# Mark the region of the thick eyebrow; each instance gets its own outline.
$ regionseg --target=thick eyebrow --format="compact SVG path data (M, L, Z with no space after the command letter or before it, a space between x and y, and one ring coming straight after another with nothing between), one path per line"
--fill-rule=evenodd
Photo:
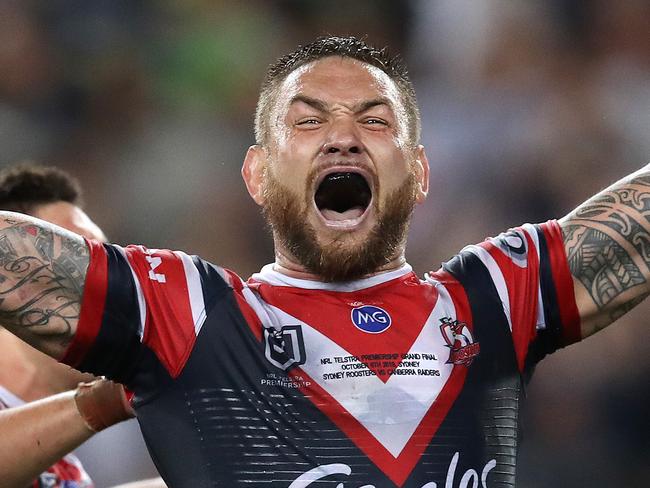
M322 101L302 94L298 94L291 99L290 106L297 102L302 102L321 112L327 112L328 108L326 103Z
M383 105L387 106L388 108L392 108L392 104L389 99L382 97L372 99L361 102L352 107L352 111L356 114L364 112L376 106ZM302 102L321 112L328 112L329 109L328 104L321 100L310 97L302 94L298 94L291 99L290 104L291 105L297 102Z
M366 111L376 106L383 105L387 106L388 108L392 108L392 104L388 98L382 97L378 98L364 101L354 107L354 112L358 114Z

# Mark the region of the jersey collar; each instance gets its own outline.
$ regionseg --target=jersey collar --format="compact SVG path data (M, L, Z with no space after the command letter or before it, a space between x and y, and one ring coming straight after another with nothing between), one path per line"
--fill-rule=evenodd
M412 272L412 268L407 262L399 268L391 271L384 272L365 278L353 281L338 283L331 283L295 278L290 277L275 270L273 262L264 266L259 273L256 273L251 276L251 280L264 283L275 286L285 286L305 289L324 290L343 292L352 292L372 287L401 277Z

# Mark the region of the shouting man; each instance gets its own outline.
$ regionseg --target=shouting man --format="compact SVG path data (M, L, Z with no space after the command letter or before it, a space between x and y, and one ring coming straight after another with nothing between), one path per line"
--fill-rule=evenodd
M406 234L412 211L428 194L428 161L419 140L419 114L412 85L402 64L357 39L328 37L297 49L270 67L260 95L255 121L257 144L248 149L242 172L248 191L270 222L275 246L275 261L245 281L233 272L181 252L101 244L18 214L4 214L0 239L2 320L14 333L64 363L126 383L136 394L135 407L152 456L168 486L289 487L322 486L432 488L447 486L514 486L522 389L534 365L547 354L599 331L642 300L650 290L650 259L645 248L650 207L650 170L645 169L620 181L560 220L520 227L463 250L440 269L418 278L405 259Z

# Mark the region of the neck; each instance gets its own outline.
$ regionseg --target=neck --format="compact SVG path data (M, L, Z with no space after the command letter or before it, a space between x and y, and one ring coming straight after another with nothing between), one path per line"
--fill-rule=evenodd
M317 274L309 271L290 253L285 250L280 246L276 245L275 250L275 255L274 270L292 278L316 281L323 281L321 277ZM406 261L403 247L390 261L378 268L368 273L365 277L375 276L375 275L401 268L406 262Z

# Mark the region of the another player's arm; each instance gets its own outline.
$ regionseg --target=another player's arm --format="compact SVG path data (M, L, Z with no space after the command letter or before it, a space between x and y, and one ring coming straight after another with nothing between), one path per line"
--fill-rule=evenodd
M2 476L1 486L18 487L30 486L39 475L94 434L88 427L75 405L74 390L16 407L0 411L0 472Z
M17 213L0 212L0 324L33 346L57 359L61 359L76 331L86 273L89 262L89 252L82 237L41 220Z
M2 476L1 486L19 487L30 486L39 475L94 434L110 426L134 416L134 412L129 403L121 386L105 379L98 379L89 383L83 383L75 390L55 395L17 407L0 410L0 472ZM156 484L150 488L159 488Z
M642 169L623 179L594 196L560 221L570 270L573 276L576 299L582 322L582 336L586 337L602 329L626 313L646 298L650 292L650 164Z

